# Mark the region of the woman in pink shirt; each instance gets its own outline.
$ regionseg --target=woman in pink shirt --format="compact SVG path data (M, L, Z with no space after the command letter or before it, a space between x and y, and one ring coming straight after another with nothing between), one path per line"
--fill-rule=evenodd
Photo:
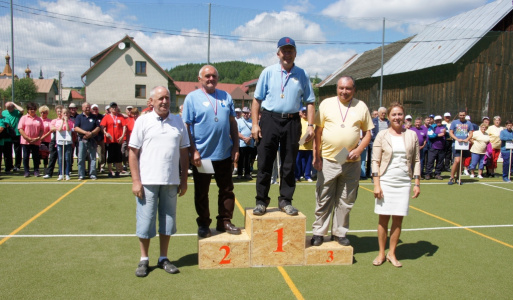
M41 138L40 155L43 161L44 165L44 167L45 171L48 165L49 145L51 141L51 133L52 133L50 125L52 120L48 118L47 119L49 112L49 108L45 105L44 105L39 108L39 112L43 123L43 134Z
M20 143L22 147L23 157L24 174L25 178L30 176L29 169L29 156L32 155L34 170L34 176L39 178L39 146L41 143L41 137L43 134L43 121L36 115L37 105L34 103L27 103L27 115L22 116L18 124L18 129L20 133Z

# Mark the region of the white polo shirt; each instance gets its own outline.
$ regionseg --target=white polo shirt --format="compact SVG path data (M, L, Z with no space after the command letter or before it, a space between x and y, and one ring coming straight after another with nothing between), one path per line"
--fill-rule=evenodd
M184 124L179 116L169 114L167 118L161 120L159 116L153 111L138 118L135 122L129 143L130 148L140 149L139 166L141 181L143 185L180 185L179 171L180 149L189 147L190 145L188 134ZM187 169L188 165L183 167Z

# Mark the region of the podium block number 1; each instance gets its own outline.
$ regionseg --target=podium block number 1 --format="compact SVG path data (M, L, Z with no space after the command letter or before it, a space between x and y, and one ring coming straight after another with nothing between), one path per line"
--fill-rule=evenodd
M230 247L225 245L221 247L220 247L219 251L224 250L225 252L225 254L222 260L221 260L219 264L229 264L231 263L231 259L227 259L230 253Z
M283 249L283 228L281 228L276 230L273 232L277 232L277 246L276 250L273 251L276 252L286 252Z

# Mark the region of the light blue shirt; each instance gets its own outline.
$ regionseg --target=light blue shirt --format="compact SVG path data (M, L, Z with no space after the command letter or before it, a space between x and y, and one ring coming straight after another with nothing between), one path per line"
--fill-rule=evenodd
M239 133L246 137L251 137L252 121L253 120L249 119L246 121L243 117L237 120L238 128ZM239 147L254 147L254 141L252 138L248 146L242 139L239 138Z
M504 153L509 153L510 149L506 149L506 141L513 141L513 131L509 131L506 129L505 129L500 132L501 146L501 152Z
M220 161L230 157L233 143L230 137L230 117L236 115L232 98L227 92L216 89L214 94L205 94L202 89L197 89L186 96L184 103L182 117L184 122L190 125L192 137L200 154L202 159L210 159L213 161ZM214 109L217 103L217 121L216 123Z
M262 101L262 108L266 110L278 113L295 113L299 112L300 108L308 103L314 103L315 99L313 88L308 75L304 70L294 65L287 81L287 72L283 70L280 64L275 64L264 69L260 75L254 94L255 99ZM284 98L280 98L283 93ZM282 85L284 90L282 91Z

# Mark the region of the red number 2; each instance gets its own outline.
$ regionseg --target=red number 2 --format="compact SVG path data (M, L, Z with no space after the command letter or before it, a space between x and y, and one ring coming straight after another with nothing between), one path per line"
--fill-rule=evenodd
M273 252L286 252L283 249L283 228L281 228L274 231L277 232L277 247L275 251Z
M229 264L231 263L231 259L225 259L229 256L230 252L230 247L225 245L220 248L219 251L224 250L225 250L225 255L222 260L221 260L219 264Z

